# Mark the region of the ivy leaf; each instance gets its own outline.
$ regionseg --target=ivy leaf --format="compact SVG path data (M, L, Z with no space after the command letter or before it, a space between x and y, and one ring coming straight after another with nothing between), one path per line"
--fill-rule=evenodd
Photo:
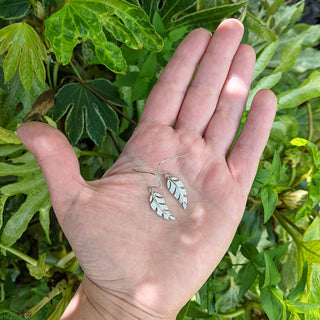
M25 22L21 22L10 25L0 30L0 55L7 52L7 54L3 64L5 82L8 82L10 78L14 75L19 65L19 73L21 81L25 89L29 91L32 84L35 73L41 82L44 83L46 75L44 65L42 60L46 60L46 49L39 36L33 28Z
M123 0L68 0L61 9L45 21L46 29L46 35L50 42L58 61L65 65L70 62L73 50L76 45L82 41L90 39L95 47L96 55L100 62L114 72L123 73L126 71L126 63L119 48L112 42L108 41L104 31L108 31L118 40L126 44L133 49L140 49L143 47L152 51L161 51L163 44L162 38L157 34L146 13L139 7Z
M51 205L49 193L46 182L42 174L41 170L33 156L29 151L24 154L11 160L12 164L6 163L0 163L0 176L8 176L10 175L22 177L22 179L17 182L5 185L0 190L0 203L4 203L0 207L1 209L0 216L2 216L5 201L9 197L24 194L26 195L26 199L15 213L9 219L3 229L1 237L1 241L5 246L10 246L16 242L21 237L35 213L40 211L40 221L49 242L49 227L48 223L41 221L44 219L48 222L49 212Z
M74 145L78 142L83 132L85 124L88 135L100 148L106 136L106 130L108 129L114 132L117 132L119 125L119 120L116 112L86 87L79 83L71 83L64 86L60 89L55 97L55 106L53 109L53 119L57 121L68 112L65 125L66 133L71 143ZM91 81L87 81L86 84L97 92L107 100L117 105L126 106L125 102L121 99L117 90L111 83L104 79L99 79Z
M0 17L3 19L16 19L24 17L27 13L29 9L31 4L30 0L0 0Z

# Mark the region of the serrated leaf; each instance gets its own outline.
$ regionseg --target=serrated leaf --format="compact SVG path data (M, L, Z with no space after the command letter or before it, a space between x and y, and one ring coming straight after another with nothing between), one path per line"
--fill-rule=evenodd
M155 32L154 28L151 24L147 15L142 9L123 0L68 0L61 9L45 21L46 29L46 35L59 62L66 64L70 62L73 50L76 45L82 41L90 39L95 47L95 51L99 61L111 70L115 72L122 73L126 72L126 63L119 48L113 42L109 42L104 33L104 28L108 31L118 40L125 43L132 48L137 49L145 48L152 51L161 51L163 44L162 38Z
M309 77L299 86L297 88L280 93L277 97L278 99L278 109L294 108L313 98L320 97L320 72L316 70L311 73Z
M280 63L274 72L282 72L286 71L290 69L295 65L296 59L297 59L302 48L302 45L305 35L303 34L293 39L293 41L286 45L283 50L281 54L281 59Z
M251 32L255 34L261 39L272 42L276 41L277 38L275 32L269 28L266 24L255 16L248 12L246 16L246 21L249 27Z
M34 74L35 73L41 82L44 84L46 75L44 65L42 60L46 60L46 49L39 36L33 28L25 22L21 22L10 25L0 30L0 55L7 52L3 65L5 80L7 83L15 73L19 65L19 71L20 79L25 89L28 91L32 85Z
M279 42L280 41L276 40L267 45L260 54L256 61L254 73L252 81L265 69L270 61L276 50Z
M41 210L43 213L50 210L51 206L49 191L41 170L36 161L30 152L26 152L25 154L17 158L11 159L12 164L4 163L0 163L0 176L5 176L12 175L21 177L21 179L17 182L5 185L0 189L1 197L6 198L21 194L26 194L26 199L19 208L17 212L15 212L7 222L3 229L1 237L1 241L5 246L10 246L16 242L21 237L35 213ZM49 225L46 225L45 233L48 235L49 231Z
M183 183L178 178L174 177L170 177L170 175L169 174L165 174L165 178L167 179L167 187L169 191L179 202L183 207L186 211L187 205L187 195L186 190Z
M251 89L248 97L246 106L246 110L249 110L250 108L254 97L257 92L262 89L270 89L274 87L281 79L282 75L282 72L276 72L278 73L273 73L260 79L253 89Z
M165 200L161 194L154 192L153 188L150 188L149 190L150 194L151 194L149 199L150 205L152 210L155 211L158 216L162 217L167 220L175 220L175 217L171 215L171 214L166 204Z
M86 124L86 129L89 136L98 146L101 146L106 136L106 130L108 129L114 132L117 132L119 125L119 120L115 111L86 87L79 83L71 83L64 86L60 89L55 97L55 106L53 109L53 120L58 121L64 114L68 113L65 125L66 134L73 145L77 143L83 132L84 128L84 124ZM117 90L111 83L104 79L96 79L98 80L87 81L86 84L97 92L108 101L117 105L126 105L124 101L121 99Z
M31 5L31 4L30 0L0 0L0 17L3 19L16 19L24 17L27 13Z

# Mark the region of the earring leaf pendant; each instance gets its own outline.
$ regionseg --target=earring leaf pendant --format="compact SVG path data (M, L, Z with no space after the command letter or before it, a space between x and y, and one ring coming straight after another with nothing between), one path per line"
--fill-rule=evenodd
M183 183L178 178L174 177L169 177L171 176L167 173L164 174L164 175L167 180L167 187L169 191L179 202L183 207L185 211L187 207L187 195L186 190Z
M149 188L150 196L149 201L152 209L158 216L162 217L167 220L175 220L175 217L171 215L171 214L165 201L165 200L161 194L154 191L152 187Z

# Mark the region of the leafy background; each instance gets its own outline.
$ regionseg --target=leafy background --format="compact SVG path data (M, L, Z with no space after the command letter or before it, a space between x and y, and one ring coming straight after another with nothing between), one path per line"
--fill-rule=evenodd
M165 1L153 0L68 0L0 0L0 272L0 319L59 319L72 297L82 278L82 271L54 216L47 187L40 169L33 157L21 144L14 132L20 123L31 120L45 121L64 132L74 147L80 162L82 175L89 180L97 179L114 163L139 120L147 96L178 44L191 29L201 26L213 30L226 17L236 17L245 24L244 42L253 46L257 55L257 60L252 87L242 121L244 123L254 94L261 88L271 88L278 96L278 112L253 185L241 223L227 253L219 265L196 295L181 310L177 319L265 319L314 320L320 318L320 221L319 210L320 188L320 105L319 0L301 1L267 0L260 1L198 0Z

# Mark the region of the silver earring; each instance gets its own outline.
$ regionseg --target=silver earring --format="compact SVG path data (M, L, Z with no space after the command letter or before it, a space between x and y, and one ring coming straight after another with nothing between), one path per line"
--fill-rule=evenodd
M164 175L164 176L167 180L167 187L170 193L175 197L185 210L187 209L187 193L185 188L183 182L176 177L170 176L170 174L168 173L160 172L160 166L165 162L169 160L184 157L188 155L188 153L186 153L186 154L178 156L167 158L161 161L157 167L157 171L159 175Z
M154 191L155 188L159 188L161 185L161 181L159 177L153 173L152 172L140 171L133 169L135 172L142 173L146 173L154 175L158 180L159 184L158 186L149 186L149 190L150 194L149 200L151 209L159 216L162 217L167 220L175 220L176 218L171 214L164 198L160 193Z

